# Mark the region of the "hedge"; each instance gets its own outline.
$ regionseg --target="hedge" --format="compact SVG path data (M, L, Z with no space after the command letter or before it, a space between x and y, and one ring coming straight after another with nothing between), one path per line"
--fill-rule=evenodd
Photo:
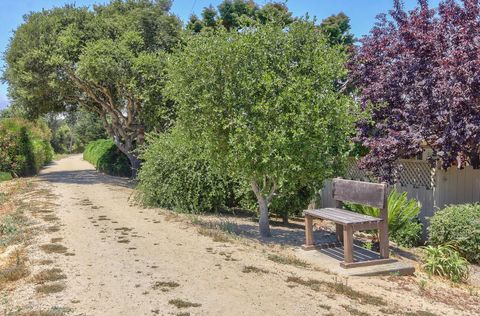
M111 139L101 139L88 143L83 154L83 159L94 165L96 169L107 174L118 176L131 177L131 169L128 158L117 147Z
M46 124L42 121L30 122L26 120L17 118L6 118L0 120L0 172L6 173L16 176L25 176L37 174L41 167L52 160L53 156L53 150L50 144L51 134Z

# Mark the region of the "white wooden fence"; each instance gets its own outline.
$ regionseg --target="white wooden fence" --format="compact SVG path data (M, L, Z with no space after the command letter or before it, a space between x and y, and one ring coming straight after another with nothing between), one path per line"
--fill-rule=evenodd
M400 160L399 162L403 168L400 174L399 181L392 187L401 192L407 192L408 198L414 198L421 204L420 219L424 225L424 232L423 237L426 238L426 229L428 226L428 218L432 216L436 211L450 204L456 204L480 202L480 170L474 170L470 165L461 170L454 167L450 168L446 171L439 169L431 168L427 161L421 160ZM345 178L356 180L375 182L375 180L364 171L358 168L355 161L351 161L350 167L346 173ZM332 190L331 181L326 181L324 187L321 191L321 201L322 207L332 207L335 205L332 197Z

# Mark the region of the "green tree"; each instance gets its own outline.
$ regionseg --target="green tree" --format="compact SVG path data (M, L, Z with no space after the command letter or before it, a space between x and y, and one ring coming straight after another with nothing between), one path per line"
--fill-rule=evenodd
M112 0L108 5L95 5L92 11L85 7L79 8L70 5L27 15L23 24L15 31L5 55L6 65L4 78L9 84L10 89L9 93L14 102L19 103L33 115L54 111L61 112L67 108L81 106L99 116L107 132L114 139L116 146L129 157L134 177L140 163L134 149L144 143L144 134L154 122L158 129L168 128L172 112L170 108L172 104L163 98L162 91L165 77L164 66L167 53L177 44L182 25L177 17L169 13L171 3L167 0Z
M338 13L340 14L330 16L322 21L319 27L322 32L327 36L328 40L331 45L340 45L351 46L354 42L354 36L350 32L351 27L349 17L342 12Z
M244 24L245 20L256 21L262 23L266 23L269 21L274 20L279 23L288 24L293 22L292 14L284 2L269 2L262 6L257 5L253 0L225 0L218 5L218 10L211 6L203 8L201 20L196 16L192 14L186 28L196 33L205 28L213 28L222 26L229 30L237 29Z
M325 37L312 22L300 20L290 25L287 31L282 25L271 23L245 28L243 32L229 32L220 29L216 32L204 32L187 38L185 48L172 57L168 67L170 79L166 88L167 94L177 102L178 125L189 132L191 138L205 145L208 157L224 172L241 181L255 193L260 212L260 232L262 236L270 236L268 213L269 205L282 188L290 188L293 182L299 188L307 186L311 195L322 186L322 181L339 173L350 146L349 136L353 133L357 107L350 97L338 92L338 80L346 75L345 63L348 55L341 48L329 45Z

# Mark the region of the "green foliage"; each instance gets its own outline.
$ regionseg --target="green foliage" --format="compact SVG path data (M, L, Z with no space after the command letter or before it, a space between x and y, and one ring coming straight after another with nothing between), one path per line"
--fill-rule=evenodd
M349 46L353 45L354 41L354 36L350 32L350 18L342 12L336 15L333 15L323 20L320 25L320 29L327 37L331 45L342 45Z
M52 134L51 144L55 152L61 154L67 153L82 152L88 143L95 140L108 138L108 136L98 114L87 111L82 108L78 109L71 109L68 111L61 114L55 113L50 113L44 116L44 118L50 129Z
M354 130L354 123L358 118L356 105L349 96L344 95L338 91L338 81L347 74L344 66L347 56L341 48L331 46L311 21L296 21L289 26L288 31L281 25L269 23L246 29L242 32L227 32L221 29L215 32L206 32L188 37L184 49L172 57L168 69L170 79L167 85L167 95L178 103L177 123L185 129L193 140L204 145L209 159L226 173L240 180L247 187L259 186L257 200L261 194L267 200L273 197L275 192L284 186L293 191L305 187L313 194L316 188L320 188L324 179L337 175L342 169L350 147L350 137Z
M7 172L1 172L0 170L0 182L5 181L11 180L12 178L11 173ZM0 201L1 203L1 198Z
M464 204L460 205L451 205L437 212L430 219L430 225L428 229L429 233L429 242L434 245L439 245L447 243L452 243L457 247L459 252L469 261L475 263L480 263L480 204Z
M433 275L438 275L449 279L454 282L463 282L467 280L469 276L470 270L468 261L460 255L458 251L450 243L445 245L431 246L424 247L424 262L423 267L428 274Z
M99 140L93 141L88 144L83 154L83 158L95 166L97 170L115 176L131 176L131 168L127 157L119 151L112 140L108 139L101 139Z
M15 103L20 105L33 117L52 112L62 112L81 107L100 116L112 138L116 137L115 143L128 157L132 163L138 164L134 149L143 143L145 131L154 130L164 131L170 127L173 113L171 108L173 103L163 97L165 74L164 65L169 51L178 44L181 30L181 22L176 16L170 13L171 1L167 0L146 1L115 0L106 4L96 5L91 8L68 5L25 15L23 24L16 29L5 53L6 66L3 79L9 83L9 95Z
M9 118L0 120L0 171L21 176L36 174L42 166L51 161L53 157L53 150L50 144L51 134L46 124L40 120L32 122L22 119L17 119Z
M185 212L197 213L202 212L215 212L232 206L235 202L233 190L234 182L227 176L217 171L203 155L201 146L196 146L182 133L174 128L171 133L163 134L151 134L147 139L147 145L140 156L144 162L139 173L139 199L146 205L163 207Z
M75 114L74 122L68 124L73 128L71 128L75 139L75 145L76 147L74 151L81 151L92 141L100 139L104 139L108 137L104 127L98 114L87 111L83 109L79 109Z
M422 228L422 224L418 221L418 217L421 207L416 199L408 199L406 192L400 193L393 189L388 196L388 217L389 237L399 244L406 247L410 247L418 245L421 236ZM380 216L380 211L378 208L362 205L347 203L346 202L345 207L350 210L359 213L371 216L378 217Z
M285 25L287 25L293 22L292 13L284 2L269 2L261 6L250 0L225 0L218 5L218 11L211 5L203 9L202 14L202 20L195 15L191 16L187 25L187 29L197 33L205 29L209 29L216 28L221 26L228 30L232 30L240 28L248 24L258 22L264 24L273 21Z

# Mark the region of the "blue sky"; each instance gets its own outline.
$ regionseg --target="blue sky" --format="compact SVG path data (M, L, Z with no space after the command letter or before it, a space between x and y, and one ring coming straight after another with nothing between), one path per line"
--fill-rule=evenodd
M388 11L392 6L393 0L290 0L286 3L295 16L304 16L307 12L311 16L316 16L319 20L342 11L351 18L352 32L358 37L367 34L375 22L375 16L380 13ZM74 3L78 6L89 6L93 4L99 4L108 2L108 0L0 0L0 51L4 52L7 46L13 30L21 24L23 19L23 15L29 12L41 10L43 8L47 9L66 4ZM184 21L187 20L190 14L195 13L199 14L202 8L211 4L215 6L222 0L174 0L172 11ZM0 84L0 108L4 107L8 104L7 95L7 86L4 84ZM404 0L407 9L414 7L417 1L415 0ZM430 0L431 5L437 5L440 0ZM257 3L262 4L268 1L262 0L258 0ZM3 59L0 66L3 70Z

